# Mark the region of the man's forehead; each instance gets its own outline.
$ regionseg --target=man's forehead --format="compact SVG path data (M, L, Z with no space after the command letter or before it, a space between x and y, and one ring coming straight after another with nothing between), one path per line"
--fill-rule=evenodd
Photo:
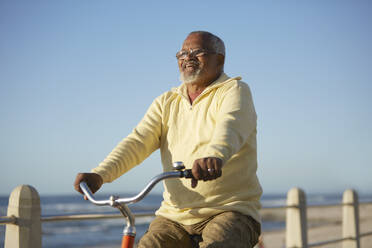
M188 36L183 43L182 48L182 49L199 48L209 48L211 47L211 43L209 37L205 36L207 35L196 34L192 34Z

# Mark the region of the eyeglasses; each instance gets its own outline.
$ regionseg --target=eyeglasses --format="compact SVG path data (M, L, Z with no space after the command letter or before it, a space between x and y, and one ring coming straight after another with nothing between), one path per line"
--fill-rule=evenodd
M186 58L187 56L192 57L200 57L209 54L214 54L215 52L204 50L206 49L194 49L196 50L190 49L189 51L183 50L179 51L176 55L176 57L178 60L182 59L182 60Z

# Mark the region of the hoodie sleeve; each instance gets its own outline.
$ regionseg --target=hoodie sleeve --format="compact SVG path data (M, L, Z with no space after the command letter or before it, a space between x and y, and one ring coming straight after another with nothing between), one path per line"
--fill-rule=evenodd
M238 81L225 92L224 92L219 100L219 109L217 110L215 131L213 133L212 139L206 151L206 157L217 157L222 159L225 164L234 154L238 152L247 141L248 137L254 132L256 132L256 128L257 118L250 90L247 84L240 81Z
M135 166L139 164L160 146L162 108L161 107L161 96L154 100L143 118L133 131L117 145L109 155L98 166L91 171L98 174L103 178L104 183L111 182L125 173Z

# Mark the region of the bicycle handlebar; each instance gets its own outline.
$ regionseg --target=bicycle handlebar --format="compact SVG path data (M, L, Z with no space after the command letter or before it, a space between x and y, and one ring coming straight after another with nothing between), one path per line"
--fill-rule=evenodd
M86 182L80 182L80 187L84 194L88 199L91 202L96 205L102 206L107 205L117 208L123 215L127 221L127 225L124 230L124 236L131 236L130 240L134 242L134 236L136 235L135 220L134 216L131 211L126 204L130 203L134 203L139 201L143 199L153 188L156 184L162 180L169 178L194 178L191 169L186 169L182 162L174 162L173 165L175 171L161 173L153 178L151 180L141 192L136 195L132 197L122 198L115 196L110 196L109 200L96 200L88 186Z
M180 169L178 167L177 171L165 172L158 175L151 179L151 180L141 192L136 195L132 197L123 198L119 198L114 196L110 196L109 200L96 200L88 186L85 181L80 183L80 187L81 189L87 197L89 201L96 205L102 206L107 205L115 207L119 203L127 204L130 203L134 203L139 201L143 199L153 188L157 183L165 179L170 178L194 178L190 169L183 170L184 167Z

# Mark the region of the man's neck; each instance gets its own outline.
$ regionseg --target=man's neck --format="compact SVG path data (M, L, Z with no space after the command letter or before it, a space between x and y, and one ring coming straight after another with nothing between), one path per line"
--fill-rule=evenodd
M208 84L203 84L203 85L195 83L188 83L187 86L187 90L188 94L200 94L204 89L208 87L208 85L210 85L210 83Z
M209 86L212 82L211 82L207 84L189 83L187 85L187 91L191 104L192 104L195 99Z
M189 83L186 84L187 88L188 95L191 103L195 100L195 98L201 94L206 88L216 80L218 79L218 78L221 74L212 79L204 82L202 81L201 83L200 81Z

